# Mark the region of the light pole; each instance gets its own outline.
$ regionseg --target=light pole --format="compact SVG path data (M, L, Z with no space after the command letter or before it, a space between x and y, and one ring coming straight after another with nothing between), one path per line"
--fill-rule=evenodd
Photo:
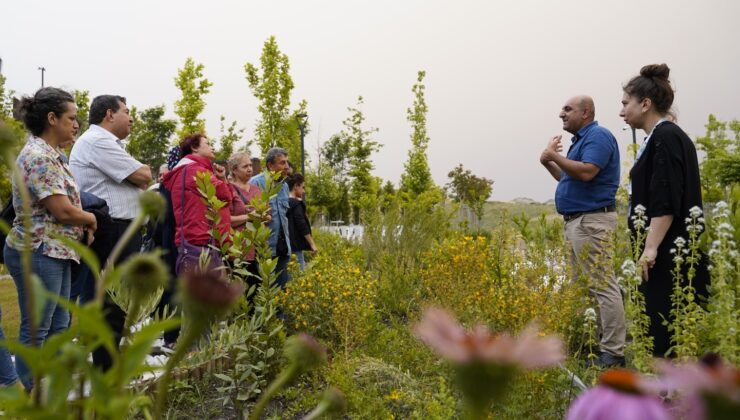
M38 67L38 71L39 69L41 72L41 87L44 88L44 75L46 70L45 67L41 66L43 67Z
M296 115L296 117L300 131L301 143L301 174L305 177L305 157L304 146L305 130L308 117L307 113L301 113Z
M628 129L631 129L632 135L632 144L635 145L636 145L636 130L634 127L628 126L626 126L621 129L624 131ZM635 153L635 157L636 157L637 149L633 147Z

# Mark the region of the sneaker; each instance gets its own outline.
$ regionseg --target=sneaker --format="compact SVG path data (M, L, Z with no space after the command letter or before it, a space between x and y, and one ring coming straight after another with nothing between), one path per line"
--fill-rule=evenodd
M596 366L603 369L614 367L625 367L626 365L624 356L618 356L610 354L611 353L602 352L599 356L593 363Z

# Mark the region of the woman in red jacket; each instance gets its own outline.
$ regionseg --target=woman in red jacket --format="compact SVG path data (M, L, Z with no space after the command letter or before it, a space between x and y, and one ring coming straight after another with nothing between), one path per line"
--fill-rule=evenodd
M210 245L217 245L209 232L212 227L211 222L206 217L207 206L201 201L196 182L196 174L203 172L208 173L216 191L217 198L230 204L233 195L225 176L225 168L212 162L216 158L208 138L202 134L194 134L185 138L180 144L180 160L173 170L166 174L163 181L166 187L171 193L175 223L175 243L178 248L178 255L176 269L178 275L198 267L200 254L205 250L210 256L209 269L221 266L221 254ZM228 205L220 209L221 220L217 227L222 236L228 235L231 219Z

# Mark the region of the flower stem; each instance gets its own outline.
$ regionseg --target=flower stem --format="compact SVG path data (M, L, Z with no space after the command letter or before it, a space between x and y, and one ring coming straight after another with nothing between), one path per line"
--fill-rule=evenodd
M289 366L284 370L280 374L270 385L264 394L260 398L254 408L249 417L250 420L257 420L261 418L262 413L271 399L285 386L299 374L299 366L294 363Z
M95 301L102 308L106 287L105 283L117 260L127 244L134 236L140 228L145 219L145 215L141 212L129 225L120 240L116 244L105 263L105 266L96 286L96 292Z
M186 329L185 335L180 337L177 343L174 354L168 360L163 374L158 383L156 397L155 406L154 419L162 419L164 404L166 403L172 371L186 355L188 350L201 334L207 323L205 325Z
M323 400L318 403L316 407L304 417L303 416L302 420L313 420L317 419L326 414L329 409L331 405L328 401Z

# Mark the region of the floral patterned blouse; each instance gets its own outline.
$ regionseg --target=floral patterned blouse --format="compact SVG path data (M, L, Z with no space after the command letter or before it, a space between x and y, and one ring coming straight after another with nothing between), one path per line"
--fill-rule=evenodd
M83 234L83 228L79 226L64 224L57 221L45 206L40 201L51 195L66 195L75 207L81 208L80 194L70 170L62 154L40 138L31 135L15 162L22 173L30 194L31 206L31 249L36 250L43 244L43 255L60 259L69 259L79 262L79 255L73 250L54 237L63 236L79 241ZM13 178L12 189L12 198L16 216L6 242L9 247L18 250L23 249L24 235L22 200L19 191L19 187Z

